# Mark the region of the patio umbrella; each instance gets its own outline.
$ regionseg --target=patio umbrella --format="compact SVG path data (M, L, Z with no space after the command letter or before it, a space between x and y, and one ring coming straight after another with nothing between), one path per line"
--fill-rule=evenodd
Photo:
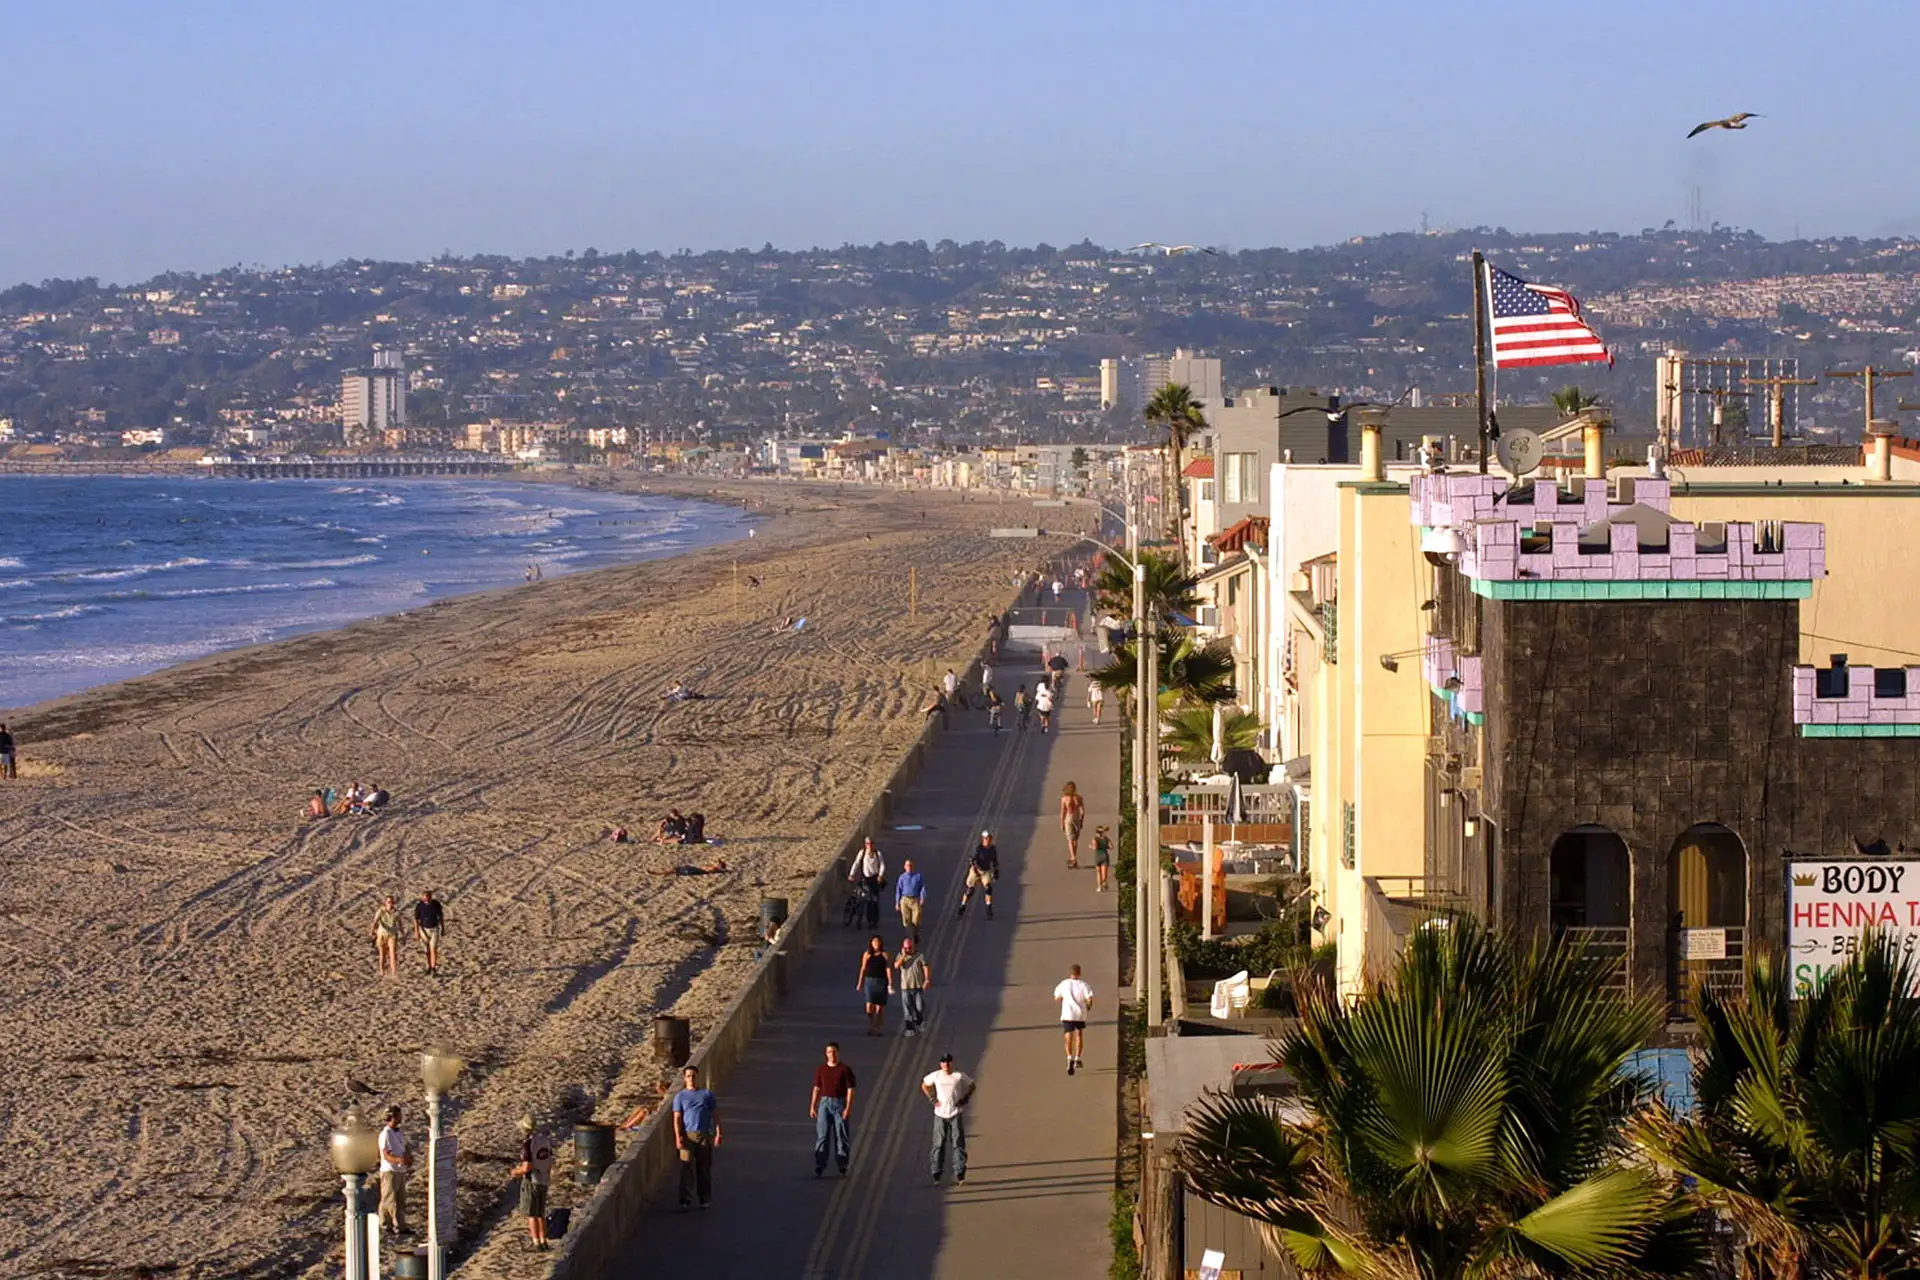
M1217 765L1222 761L1224 754L1223 734L1224 730L1224 705L1216 702L1212 709L1212 738L1209 759Z
M1241 777L1236 773L1230 775L1226 805L1223 820L1231 826L1236 826L1248 821Z

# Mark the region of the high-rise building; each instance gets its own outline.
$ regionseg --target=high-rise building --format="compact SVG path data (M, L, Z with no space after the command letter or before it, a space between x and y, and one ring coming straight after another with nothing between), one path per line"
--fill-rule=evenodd
M1220 359L1201 356L1188 349L1177 349L1173 357L1151 356L1106 358L1101 361L1101 402L1103 410L1117 407L1136 412L1161 389L1170 384L1187 385L1192 397L1210 411L1219 408L1224 400L1222 364Z
M407 378L401 353L391 348L375 348L372 369L350 372L343 376L340 399L343 431L348 444L364 443L391 429L405 425Z

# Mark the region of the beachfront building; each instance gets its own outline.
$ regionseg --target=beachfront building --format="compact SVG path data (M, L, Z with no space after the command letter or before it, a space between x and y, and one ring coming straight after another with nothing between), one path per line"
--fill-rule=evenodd
M406 425L407 377L401 353L390 348L375 348L372 368L348 372L342 379L340 401L342 430L348 444L362 444L377 440L386 430Z
M1796 469L1764 476L1593 474L1572 481L1457 472L1389 478L1384 468L1338 484L1335 548L1315 558L1276 515L1270 550L1301 568L1272 638L1281 648L1281 740L1312 744L1286 771L1310 805L1306 854L1322 940L1337 943L1339 980L1354 991L1424 919L1467 909L1523 933L1571 934L1621 957L1623 983L1681 1006L1695 982L1734 983L1747 948L1785 940L1788 860L1873 858L1920 842L1920 681L1905 623L1920 570L1902 551L1920 535L1920 485L1894 479L1888 460L1835 477Z

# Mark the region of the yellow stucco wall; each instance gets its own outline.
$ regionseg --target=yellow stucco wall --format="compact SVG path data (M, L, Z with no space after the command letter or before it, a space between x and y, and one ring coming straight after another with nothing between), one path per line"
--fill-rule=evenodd
M1795 485L1790 478L1786 485L1677 485L1671 505L1674 516L1691 521L1777 520L1818 522L1826 527L1828 577L1815 582L1812 597L1801 605L1801 661L1824 664L1831 653L1844 652L1855 665L1898 665L1920 661L1920 628L1915 627L1916 605L1920 603L1920 485Z

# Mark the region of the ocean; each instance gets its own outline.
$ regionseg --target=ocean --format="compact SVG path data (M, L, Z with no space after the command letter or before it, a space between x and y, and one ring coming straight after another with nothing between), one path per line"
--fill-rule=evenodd
M436 599L524 582L531 564L545 577L670 555L745 535L746 514L708 503L472 478L347 482L199 478L0 476L0 708L16 708L160 669L199 656L417 607Z

